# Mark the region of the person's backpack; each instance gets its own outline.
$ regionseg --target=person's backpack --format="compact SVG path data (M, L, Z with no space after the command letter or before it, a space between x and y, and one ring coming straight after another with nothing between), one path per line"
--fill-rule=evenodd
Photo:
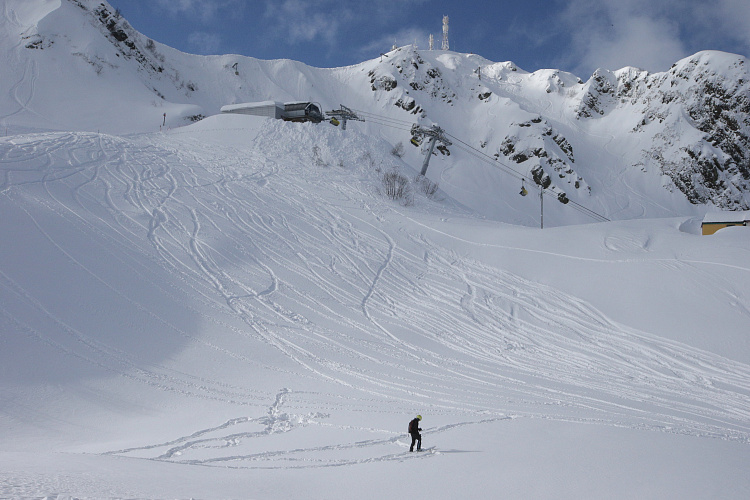
M417 419L413 419L415 420L410 421L408 429L408 433L413 433L418 432L418 423Z

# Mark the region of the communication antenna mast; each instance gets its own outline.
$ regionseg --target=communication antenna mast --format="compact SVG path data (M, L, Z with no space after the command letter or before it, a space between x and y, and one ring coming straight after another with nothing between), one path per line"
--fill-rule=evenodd
M449 50L449 41L448 37L449 27L449 17L447 16L443 16L443 33L442 50L446 51Z
M430 51L434 50L434 39L433 34L430 34L429 37L429 49Z

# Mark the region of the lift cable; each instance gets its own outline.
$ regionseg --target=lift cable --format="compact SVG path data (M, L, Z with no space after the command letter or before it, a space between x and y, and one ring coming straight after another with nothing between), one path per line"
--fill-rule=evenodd
M530 186L537 183L533 180L510 167L496 160L469 146L459 143L458 148L469 154L490 165L501 170L523 182L529 182ZM568 199L568 204L575 210L583 214L602 222L609 221L607 218L583 206L572 200ZM542 189L543 195L553 198L559 201L557 197L550 190ZM461 143L461 141L453 136L450 136Z
M502 162L497 158L490 156L457 137L449 133L445 133L446 136L450 137L459 143L457 146L467 153L522 181L526 181L532 184L537 184L534 180L516 170L510 166ZM392 118L362 110L354 110L359 114L364 115L369 122L403 131L412 131L414 123L407 121ZM610 222L610 219L568 198L568 204L574 209L582 213L602 222ZM551 192L547 192L543 188L542 193L548 196L554 196Z
M379 119L383 121L390 122L401 125L411 127L414 121L401 120L373 113L363 110L354 110L359 114L363 115L372 119Z
M479 150L462 140L450 134L446 134L465 147L460 148L489 164L496 166L507 173L523 181L524 180L534 184L535 180L529 178L498 159L494 158ZM572 200L568 199L568 204L580 212L590 216L603 222L609 222L610 219ZM552 197L552 192L547 195Z

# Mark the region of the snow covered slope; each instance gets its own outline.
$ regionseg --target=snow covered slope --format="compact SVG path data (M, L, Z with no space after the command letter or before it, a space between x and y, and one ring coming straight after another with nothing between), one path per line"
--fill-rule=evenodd
M750 240L747 228L730 228L702 238L694 208L681 194L665 194L626 167L598 175L584 158L622 158L612 134L597 145L591 124L622 112L614 101L588 117L548 83L585 88L572 76L554 72L523 73L508 63L483 66L481 82L495 81L467 104L478 75L460 71L482 61L475 56L402 50L352 68L317 70L294 62L189 56L142 39L98 2L36 0L3 4L2 53L15 75L0 96L5 135L0 142L0 498L459 498L743 498L750 485L745 465L750 457ZM535 227L538 198L517 196L519 184L459 146L434 158L429 172L442 188L430 196L416 188L404 201L385 197L384 173L414 179L420 155L408 144L403 160L390 152L408 131L377 125L413 117L449 126L452 108L457 116L485 116L486 149L525 169L535 160L512 156L545 147L543 170L562 161L574 167L579 189L556 177L557 188L625 218L662 213L682 216L573 225L585 216L566 205L545 202L545 218L559 227ZM311 98L333 108L352 100L369 98L367 121L341 128L214 113L217 106L236 100ZM409 453L405 426L415 413L423 414L425 453ZM550 114L532 113L548 94ZM238 59L241 76L223 67ZM505 190L515 198L492 204ZM596 194L610 185L616 197ZM207 117L189 125L194 113ZM159 130L165 111L169 126Z
M294 498L310 483L317 497L344 498L349 487L365 488L369 499L400 492L439 499L503 488L513 496L574 498L583 495L622 497L668 491L681 498L707 495L720 485L737 494L749 487L742 465L750 456L750 380L748 242L745 228L708 238L684 231L690 221L625 222L540 231L487 222L450 203L419 196L406 208L379 195L377 170L409 170L389 153L390 145L361 133L243 116L217 116L172 132L123 137L84 132L55 132L14 136L0 140L2 235L0 280L2 496L37 496L60 492L82 497L261 497ZM439 444L436 452L407 457L402 426L414 412L424 414L425 446ZM454 479L457 468L482 474L471 485ZM633 473L642 478L636 486L624 479Z
M105 2L89 0L8 0L3 4L0 58L5 69L0 96L0 126L11 131L44 128L124 133L179 126L219 112L221 105L250 101L310 99L329 111L343 104L360 111L369 121L355 125L392 143L409 145L411 124L440 124L454 139L453 146L437 151L427 175L452 197L493 219L531 226L539 225L539 208L534 198L519 198L522 177L547 188L549 225L595 222L603 219L579 209L584 207L612 220L704 214L706 205L732 209L750 209L750 100L750 80L745 57L717 52L703 52L676 63L668 73L650 74L630 67L618 71L598 70L587 82L562 71L542 70L529 74L509 62L495 64L479 56L404 47L376 60L345 68L317 69L289 60L265 61L239 56L198 56L181 53L139 34ZM422 165L422 151L408 146L406 160L414 166Z

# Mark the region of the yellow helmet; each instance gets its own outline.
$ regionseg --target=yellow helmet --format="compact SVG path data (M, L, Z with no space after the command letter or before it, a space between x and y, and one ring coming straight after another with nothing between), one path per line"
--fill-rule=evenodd
M422 416L421 415L417 415L417 416L416 418L421 421L422 420Z

